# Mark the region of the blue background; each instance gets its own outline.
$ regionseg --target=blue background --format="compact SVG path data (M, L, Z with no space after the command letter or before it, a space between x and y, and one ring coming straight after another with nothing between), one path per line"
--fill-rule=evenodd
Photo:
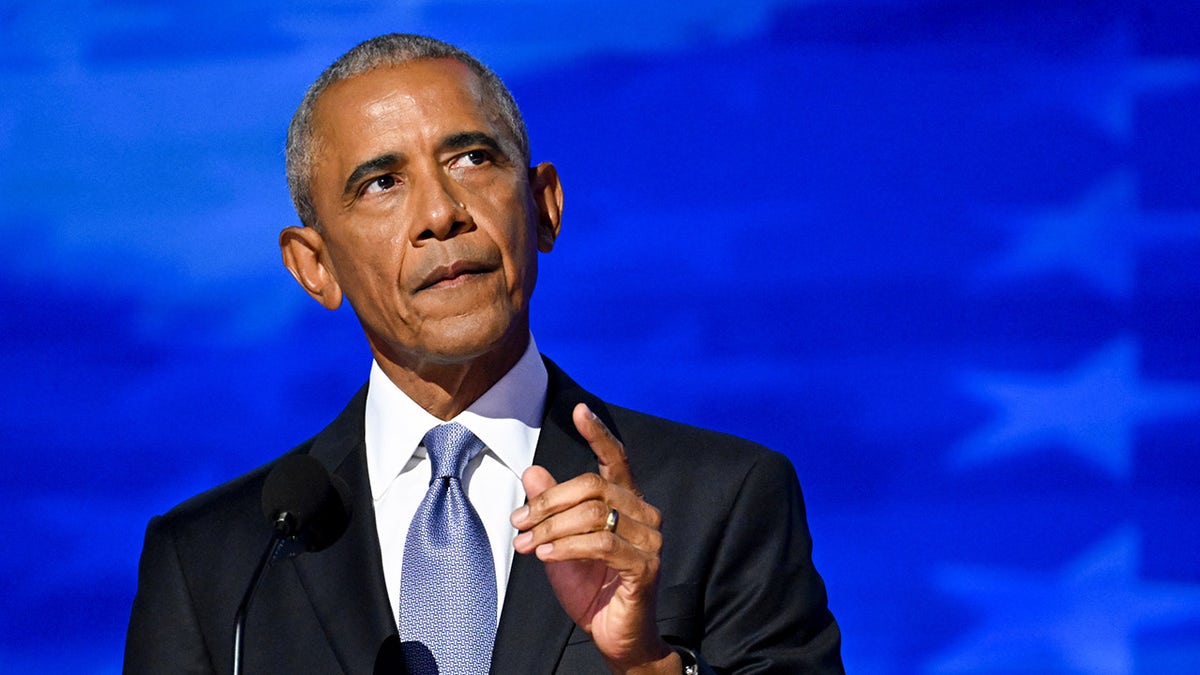
M509 82L529 121L535 159L557 162L566 187L566 218L558 248L545 258L534 310L538 344L581 382L614 402L753 438L790 454L805 485L818 562L845 635L845 663L860 673L1167 673L1200 671L1200 12L1197 2L911 1L482 2L125 2L0 4L0 425L3 563L0 569L0 672L118 672L144 522L190 495L270 459L320 429L366 378L370 359L350 311L327 313L300 291L279 263L276 232L293 222L281 155L286 123L306 87L327 63L362 39L387 31L426 32L474 51Z

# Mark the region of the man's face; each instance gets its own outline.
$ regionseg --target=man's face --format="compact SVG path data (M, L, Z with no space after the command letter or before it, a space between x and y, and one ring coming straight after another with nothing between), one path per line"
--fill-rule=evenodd
M376 356L416 372L422 365L463 363L498 351L522 351L528 329L529 300L535 286L538 248L548 252L558 231L558 209L544 200L562 197L552 166L527 169L518 158L516 145L497 116L488 112L477 77L458 61L439 58L380 68L330 86L315 105L312 197L322 231L314 257L327 272L336 296L314 293L309 283L300 280L326 306L336 306L343 294L355 309ZM499 355L514 361L520 353Z

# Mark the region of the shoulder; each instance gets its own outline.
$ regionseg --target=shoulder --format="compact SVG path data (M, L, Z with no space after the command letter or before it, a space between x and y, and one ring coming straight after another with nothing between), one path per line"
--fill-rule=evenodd
M550 360L545 358L549 377L547 404L547 420L572 433L571 411L578 402L587 403L604 421L623 444L638 486L647 496L659 499L659 503L669 509L676 506L688 508L698 497L706 506L719 510L730 507L744 489L752 489L774 498L787 498L790 492L798 495L799 489L794 468L787 457L758 443L729 434L702 428L608 403L581 387Z
M284 453L262 465L184 501L157 519L159 525L167 524L177 528L186 528L197 524L216 523L224 529L249 525L257 533L268 527L260 507L262 486L268 474L283 457L298 454L312 454L333 472L361 443L366 391L365 385L355 395L341 412L320 432Z
M608 411L624 445L635 480L648 501L660 509L664 517L664 540L688 540L694 545L705 542L699 549L718 546L725 537L724 530L732 523L755 522L763 512L804 514L803 500L795 469L787 457L758 443L728 434L705 429L614 406L608 406ZM795 524L783 519L778 525L785 528Z
M177 548L205 557L224 551L232 553L246 547L261 547L271 530L261 507L262 486L271 470L283 456L306 451L311 440L289 452L235 478L187 499L151 521L147 533L148 540L154 536L170 538Z
M614 431L626 446L632 460L642 455L641 461L666 462L682 470L691 471L707 469L742 474L759 465L790 468L790 461L783 455L756 442L736 436L679 422L613 405L606 405L614 426Z

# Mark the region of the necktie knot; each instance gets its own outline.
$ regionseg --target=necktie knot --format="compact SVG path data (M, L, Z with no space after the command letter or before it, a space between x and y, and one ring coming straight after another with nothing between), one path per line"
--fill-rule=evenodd
M435 427L425 435L423 442L431 463L431 480L442 478L456 478L461 479L467 465L474 456L483 449L484 443L462 424L452 422Z

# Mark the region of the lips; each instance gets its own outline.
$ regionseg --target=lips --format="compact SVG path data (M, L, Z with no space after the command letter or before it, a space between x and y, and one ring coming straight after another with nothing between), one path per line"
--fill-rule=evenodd
M416 293L428 289L469 276L491 271L492 266L482 261L460 260L451 263L435 267L424 276L416 288Z

